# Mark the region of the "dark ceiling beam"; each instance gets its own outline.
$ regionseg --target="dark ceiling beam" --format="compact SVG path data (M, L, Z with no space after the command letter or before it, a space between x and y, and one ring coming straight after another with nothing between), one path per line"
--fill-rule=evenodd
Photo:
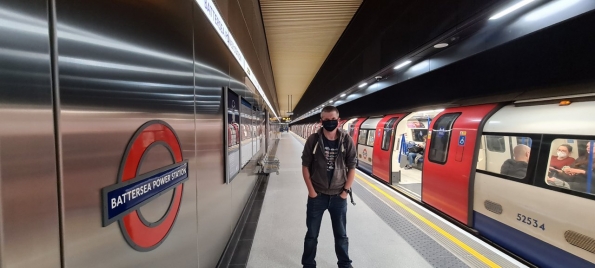
M595 54L592 50L595 45L595 35L592 31L592 25L595 25L595 10L527 35L502 45L457 62L440 69L430 72L371 94L338 107L342 118L361 116L380 115L399 112L409 112L421 109L500 102L585 93L595 93L595 70L592 66L595 61ZM298 123L318 121L317 114Z
M478 13L490 8L496 3L501 4L506 1L490 0L486 1L464 0L437 1L427 0L409 1L378 0L364 2L316 75L294 110L295 114L300 115L366 78L412 51L423 45L456 26Z

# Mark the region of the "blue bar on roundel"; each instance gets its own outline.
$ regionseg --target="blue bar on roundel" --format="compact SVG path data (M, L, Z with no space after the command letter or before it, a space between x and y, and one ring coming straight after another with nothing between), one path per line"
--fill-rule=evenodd
M188 166L187 161L173 166L169 166L164 169L157 170L157 172L145 177L141 176L131 180L133 182L122 187L107 192L107 199L108 219L110 220L148 201L184 181L188 178Z

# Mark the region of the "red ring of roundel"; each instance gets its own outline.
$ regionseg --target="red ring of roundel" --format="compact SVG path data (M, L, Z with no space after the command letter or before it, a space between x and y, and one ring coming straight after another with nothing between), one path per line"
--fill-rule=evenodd
M122 182L133 179L138 175L137 172L140 161L147 148L155 142L161 141L166 143L171 147L176 163L183 161L181 148L178 139L170 127L159 122L155 122L143 128L140 133L133 142L126 158L122 175ZM124 230L128 235L131 241L141 248L149 249L158 245L166 237L174 223L178 213L182 197L183 184L179 184L176 188L172 203L170 209L166 214L166 218L158 225L149 227L142 222L136 210L126 215L122 218Z

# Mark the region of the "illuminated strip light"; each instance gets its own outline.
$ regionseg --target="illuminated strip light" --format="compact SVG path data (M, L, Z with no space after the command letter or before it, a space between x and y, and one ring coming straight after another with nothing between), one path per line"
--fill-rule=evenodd
M393 68L394 69L399 69L411 63L413 61L407 60L409 61L406 61L400 64Z
M493 20L498 19L520 8L534 1L535 0L524 0L500 12L489 18L489 20Z
M278 117L257 80L250 68L233 37L229 31L225 23L217 9L212 0L196 0L196 1L226 45L249 78L257 90L263 98L275 116Z

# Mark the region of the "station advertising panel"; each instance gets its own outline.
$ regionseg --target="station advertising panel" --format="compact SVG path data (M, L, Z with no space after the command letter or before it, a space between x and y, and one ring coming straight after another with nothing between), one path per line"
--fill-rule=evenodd
M227 176L227 182L230 183L240 171L240 147L241 141L240 110L240 96L231 89L227 88L226 91L227 94L226 99L227 103L226 107L227 127Z
M253 139L252 146L253 150L252 151L252 156L253 156L258 152L259 138L257 129L259 124L258 123L258 112L259 114L258 108L255 104L253 107L252 114L252 135Z
M253 156L252 147L252 118L251 120L252 112L252 104L240 96L240 110L239 108L240 116L240 159L241 167L245 166Z

